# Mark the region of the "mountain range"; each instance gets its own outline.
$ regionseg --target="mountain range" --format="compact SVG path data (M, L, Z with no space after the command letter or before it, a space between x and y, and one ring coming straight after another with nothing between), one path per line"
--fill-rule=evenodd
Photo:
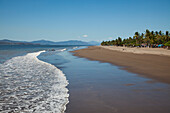
M12 41L14 40L2 39L4 40L0 40L0 45L100 45L100 43L95 41L87 42L76 40L63 41L57 42L45 40L40 40L28 42L26 41Z

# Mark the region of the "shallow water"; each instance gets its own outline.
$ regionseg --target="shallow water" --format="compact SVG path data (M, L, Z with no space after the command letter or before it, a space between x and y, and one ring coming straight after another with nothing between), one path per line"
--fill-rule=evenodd
M69 83L68 87L70 96L69 97L69 103L67 106L66 113L169 113L170 111L170 85L168 84L157 82L150 79L141 77L135 74L120 69L120 67L115 66L108 63L103 63L96 61L91 61L83 58L79 58L74 56L66 51L59 54L68 62L62 64L58 64L61 68L61 70L65 73Z

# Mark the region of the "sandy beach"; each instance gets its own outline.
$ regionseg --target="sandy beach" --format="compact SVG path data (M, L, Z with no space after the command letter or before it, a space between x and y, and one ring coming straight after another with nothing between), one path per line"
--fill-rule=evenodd
M106 49L114 50L122 52L132 53L139 54L147 54L158 55L162 56L162 55L166 56L170 56L170 50L162 48L142 48L138 47L140 48L134 47L130 48L132 47L126 47L112 46L99 46Z
M73 52L75 56L83 57L87 58L91 60L96 60L98 61L111 63L118 66L121 66L121 69L124 69L130 71L128 72L136 73L139 75L146 77L152 78L154 80L170 84L170 76L169 72L170 62L170 50L168 50L160 48L130 48L124 47L104 46L90 46L89 48L73 51Z

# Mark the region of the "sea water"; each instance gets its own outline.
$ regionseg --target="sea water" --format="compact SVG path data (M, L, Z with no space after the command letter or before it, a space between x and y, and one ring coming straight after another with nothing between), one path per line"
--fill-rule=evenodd
M50 60L51 56L56 55L59 53L67 50L77 48L74 46L34 46L28 45L30 46L18 45L1 45L0 48L0 112L4 113L11 112L29 112L27 113L33 112L40 113L44 112L63 113L66 108L66 104L69 102L68 99L69 96L67 86L68 82L64 73L54 65L38 59L37 57L42 55L43 58Z

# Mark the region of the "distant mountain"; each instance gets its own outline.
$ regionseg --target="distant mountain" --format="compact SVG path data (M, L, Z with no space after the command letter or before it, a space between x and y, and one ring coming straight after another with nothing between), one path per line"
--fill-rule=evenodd
M26 41L13 41L13 40L3 39L3 40L0 40L0 45L35 45L35 44L29 42L26 42ZM36 44L37 45L37 44Z
M32 41L31 43L34 43L42 45L98 45L98 43L93 41L94 42L87 42L75 40L64 41L56 42L45 40L40 40L36 41Z
M94 41L88 42L81 41L75 40L64 41L56 42L45 40L39 40L30 42L22 41L16 41L5 39L4 40L0 40L0 45L36 45L34 44L38 45L36 44L41 45L99 45L99 43Z
M75 40L69 40L71 41L66 41L56 42L56 45L91 45L87 42L86 42Z
M32 41L31 43L43 45L56 45L55 42L46 40L38 40L36 41Z

